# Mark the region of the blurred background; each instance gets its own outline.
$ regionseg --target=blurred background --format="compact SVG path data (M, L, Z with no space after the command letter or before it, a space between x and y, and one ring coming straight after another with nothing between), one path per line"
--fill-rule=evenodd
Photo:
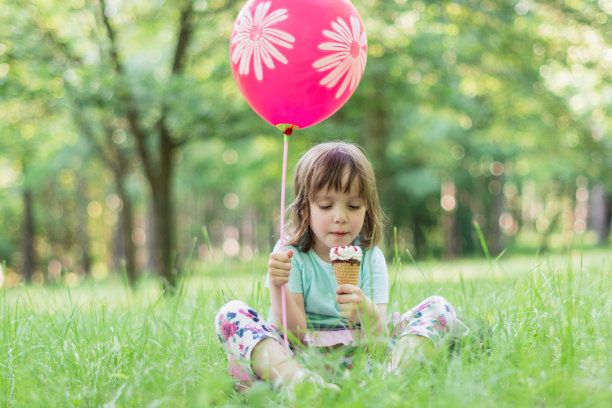
M259 118L243 100L232 77L228 53L233 22L244 1L216 0L0 0L0 263L4 263L5 286L27 281L36 283L77 282L88 275L100 280L122 271L132 284L143 276L155 276L172 285L185 270L187 262L243 262L267 256L278 236L282 142L281 133ZM294 133L289 144L289 173L302 153L315 143L341 139L362 145L377 174L381 201L388 218L384 249L391 256L397 230L397 246L418 258L448 259L482 255L477 223L493 257L501 253L532 253L609 245L612 203L612 1L465 0L461 1L353 0L368 33L369 51L365 74L355 94L341 110L319 125Z

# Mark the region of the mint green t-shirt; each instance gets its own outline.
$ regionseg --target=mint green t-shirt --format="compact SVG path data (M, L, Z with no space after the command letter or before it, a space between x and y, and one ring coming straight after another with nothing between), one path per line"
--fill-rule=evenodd
M336 293L337 283L332 265L322 260L313 249L303 253L293 246L286 246L284 250L293 249L294 254L291 260L292 264L291 271L287 288L292 293L303 293L308 328L318 330L333 330L347 327L347 322L345 318L340 317L339 309L336 300ZM377 246L364 252L360 272L358 287L376 304L388 304L388 274L384 255ZM281 249L277 242L273 252L277 252ZM273 316L270 309L269 321L273 322ZM265 286L269 288L269 281L267 277Z

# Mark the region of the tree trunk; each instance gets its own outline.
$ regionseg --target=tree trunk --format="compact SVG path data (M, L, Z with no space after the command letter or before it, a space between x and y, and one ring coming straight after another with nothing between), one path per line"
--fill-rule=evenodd
M87 229L87 219L88 221L87 206L88 201L87 192L87 181L82 177L78 177L77 181L78 209L79 224L77 227L77 232L78 240L81 252L81 270L83 275L90 276L91 268L90 240Z
M177 272L172 265L172 255L171 251L174 244L174 218L171 195L172 168L172 162L171 158L173 147L168 136L162 130L161 135L161 147L160 151L161 159L161 163L159 175L151 185L153 199L153 203L156 249L155 257L156 269L160 275L164 280L167 287L172 288L176 285Z
M440 194L440 201L442 204L442 212L439 220L439 224L444 238L442 251L444 259L453 259L458 255L459 247L457 232L457 208L458 200L456 192L457 187L454 181L446 182L442 183ZM455 200L454 206L451 206L449 202L451 197Z
M135 246L132 237L132 233L134 228L133 211L133 205L124 185L124 181L122 175L117 174L117 191L122 202L122 209L120 215L121 219L120 223L123 248L123 254L125 261L125 272L129 283L131 287L135 286L137 276L135 254Z
M455 221L455 225L453 229L454 236L455 252L457 255L472 254L475 252L476 248L474 237L473 215L471 202L472 198L471 192L467 189L457 187L457 200L456 204L457 206L454 219Z
M456 251L457 255L473 254L476 250L476 247L474 239L474 234L473 215L470 205L465 205L459 202L457 207L455 219L456 225L453 231L455 235Z
M153 204L154 204L155 230L156 234L155 238L156 246L154 258L156 269L165 282L168 287L173 287L176 282L176 273L171 262L171 250L173 243L173 230L171 203L170 197L159 193L158 194Z
M23 191L24 209L24 227L23 232L24 254L23 275L26 282L31 281L32 276L35 271L36 265L35 238L35 225L32 192L27 188Z
M592 188L591 199L590 224L597 234L597 241L598 245L604 245L608 243L610 232L612 217L612 197L607 195L606 195L604 187L602 183L598 183Z
M123 227L123 217L119 216L117 223L115 227L114 236L112 246L112 266L113 270L122 271L122 264L125 257L125 253Z
M166 122L167 114L167 106L162 98L161 103L161 112L156 128L144 126L141 117L138 101L130 89L128 87L120 89L119 96L124 104L125 113L131 132L135 138L137 150L144 168L144 172L150 186L152 195L156 246L154 257L157 271L164 281L165 288L174 289L177 275L172 264L171 253L174 243L174 215L172 205L172 161L173 151L186 141L185 137L172 136ZM192 22L193 6L193 1L185 4L181 11L179 22L178 31L171 72L171 76L175 77L182 74L185 62L185 54L193 32ZM101 0L99 4L101 8L101 15L110 43L109 53L118 77L124 75L124 68L118 50L117 37L106 11L106 2ZM148 141L156 132L159 136L158 148L155 152L151 151Z
M607 194L606 199L606 215L604 219L604 227L602 233L599 237L599 243L603 245L608 243L612 225L612 196Z
M147 239L146 243L147 257L147 264L146 266L149 271L155 271L157 266L156 258L157 246L157 230L155 218L154 205L154 201L152 196L148 204L146 212L146 233Z
M428 254L431 248L429 243L426 237L426 231L425 227L423 223L419 222L419 217L417 215L413 217L413 229L412 227L413 242L415 250L415 256L423 258Z
M457 243L456 238L457 234L455 230L456 224L456 213L453 211L443 213L440 218L440 226L444 237L443 250L443 255L444 259L454 259L457 255Z
M488 236L489 237L488 242L490 254L492 256L497 256L503 250L503 237L501 227L499 221L504 209L503 181L503 177L499 176L493 176L490 180L499 182L501 187L499 192L493 195L491 204L489 221Z

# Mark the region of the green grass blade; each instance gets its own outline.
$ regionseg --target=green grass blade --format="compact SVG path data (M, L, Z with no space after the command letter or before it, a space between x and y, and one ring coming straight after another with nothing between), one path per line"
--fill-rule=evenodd
M478 236L481 247L487 260L490 265L492 265L490 253L483 234L482 230L477 221L474 221L473 224Z

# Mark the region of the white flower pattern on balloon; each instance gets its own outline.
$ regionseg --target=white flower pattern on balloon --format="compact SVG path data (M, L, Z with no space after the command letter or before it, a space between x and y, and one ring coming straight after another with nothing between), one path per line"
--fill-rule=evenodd
M355 89L361 78L365 68L367 56L366 50L367 42L367 37L364 30L362 33L358 17L350 16L350 28L343 19L339 17L331 23L332 27L335 31L324 30L323 35L333 41L321 43L318 48L323 51L333 51L334 53L326 56L314 62L312 66L320 72L331 70L319 83L328 88L332 88L336 86L342 78L344 78L334 97L339 98L343 95L347 88L351 91Z
M288 18L287 9L279 9L268 14L272 2L263 2L257 6L253 16L247 8L239 18L239 23L236 28L236 32L231 44L236 44L231 57L232 63L239 63L239 74L248 76L250 69L251 58L256 77L259 81L263 80L263 71L262 62L270 69L274 69L274 59L284 64L288 62L287 58L278 50L276 46L292 49L295 38L291 35L281 30L270 28L274 25Z

